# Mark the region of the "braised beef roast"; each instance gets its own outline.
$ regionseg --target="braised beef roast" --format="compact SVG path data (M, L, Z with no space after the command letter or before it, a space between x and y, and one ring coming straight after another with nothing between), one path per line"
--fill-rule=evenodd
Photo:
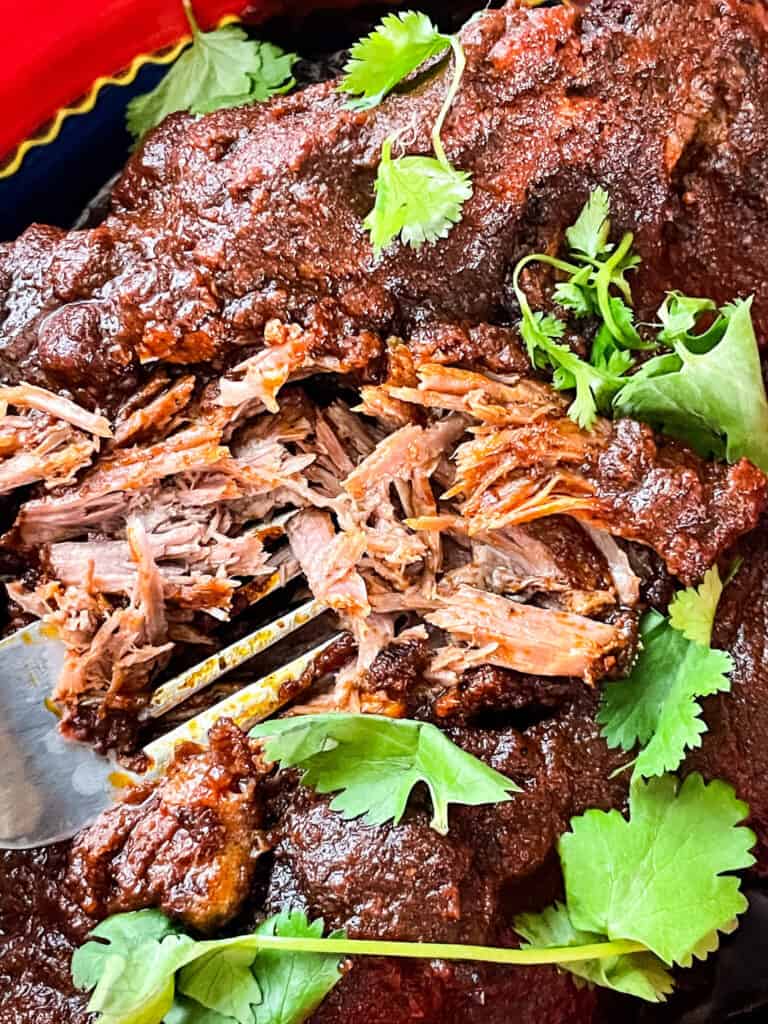
M145 804L115 808L67 848L1 855L0 867L0 1024L85 1023L85 1000L69 987L67 959L93 919L116 909L158 905L202 929L246 926L290 902L359 937L510 944L512 915L544 906L562 892L555 843L571 817L590 807L624 807L627 781L594 722L599 691L589 685L632 661L640 609L666 606L673 580L694 583L712 562L742 554L745 563L721 603L714 640L734 658L733 692L704 702L709 731L687 766L731 781L750 806L758 843L755 879L768 871L766 622L765 477L748 463L712 464L634 422L603 423L587 438L565 419L560 399L531 375L517 335L510 271L527 251L556 249L593 185L610 192L616 230L632 230L643 262L632 283L639 318L651 320L667 288L724 301L751 293L758 339L768 340L768 19L762 0L594 0L532 9L513 1L474 20L462 32L469 65L443 137L451 161L474 174L475 194L449 238L415 252L396 244L375 260L363 225L383 139L406 128L409 152L423 153L447 84L439 63L373 112L348 111L331 80L253 107L168 118L131 157L101 224L76 232L36 225L0 248L0 380L19 387L17 422L0 466L0 491L14 491L2 566L18 581L9 591L28 612L66 615L85 543L104 598L76 611L70 732L111 748L135 745L131 722L171 650L199 628L188 609L232 609L234 578L262 573L269 554L238 541L234 527L277 504L264 493L301 495L292 550L310 580L325 581L313 537L349 560L349 571L327 600L345 615L362 601L350 530L333 533L340 477L355 502L395 456L399 430L430 454L435 423L404 391L419 383L402 366L433 374L435 396L449 394L444 372L481 373L503 415L504 459L538 485L541 453L564 452L571 486L537 519L505 537L506 548L426 529L418 562L442 587L439 606L419 606L406 570L372 603L379 632L364 664L358 633L357 705L435 722L463 747L520 783L523 792L507 805L452 809L449 835L432 832L418 791L399 827L346 822L287 772L265 775L241 734L222 724L208 752L187 751ZM717 1021L768 998L742 979L735 991L717 964L748 963L765 894L754 889L753 916L663 1011L583 988L554 970L360 959L311 1019L319 1024L381 1022L575 1024L622 1020ZM590 640L578 664L468 660L460 627L479 591L486 595L489 623L505 590L497 581L514 558L537 618L587 630ZM321 407L295 386L281 393L279 417L237 423L227 410L269 406L292 372L349 373L369 415L363 426L340 400ZM189 507L227 509L227 522L187 513L183 574L154 541L150 510L165 509L175 530L182 525L169 477L216 468ZM448 416L438 438L445 452L464 448L461 516L472 518L472 487L489 466ZM407 481L414 515L439 515L428 481L446 471L438 453ZM420 612L453 639L436 660L418 629L395 637L395 616ZM99 727L79 695L113 692L116 663L128 685ZM452 414L484 420L465 389ZM47 389L78 406L44 405L30 385ZM544 306L549 282L544 274L527 285ZM271 446L258 483L248 462ZM102 414L118 426L105 448ZM113 641L130 623L131 651ZM136 644L145 648L142 675L131 658ZM393 355L392 336L404 341L409 356ZM223 536L230 561L216 562ZM514 514L499 498L494 514ZM276 387L264 391L265 365Z

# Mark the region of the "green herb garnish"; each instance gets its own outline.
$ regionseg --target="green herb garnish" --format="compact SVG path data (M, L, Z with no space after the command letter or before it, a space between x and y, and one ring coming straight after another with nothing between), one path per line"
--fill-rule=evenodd
M576 397L568 413L584 430L591 427L599 411L609 413L612 401L625 382L625 373L635 362L629 350L650 347L639 336L630 310L631 293L626 273L638 265L639 259L632 251L633 234L625 233L617 247L610 243L609 197L603 188L595 188L576 221L565 233L571 259L564 260L541 253L530 254L519 261L513 274L513 286L522 316L520 330L532 363L536 368L554 370L553 385L560 390L576 389ZM532 311L521 282L521 274L531 263L544 263L566 275L566 279L557 283L553 299L577 318L596 315L602 323L591 350L589 361L585 361L559 340L565 334L566 324L556 317Z
M597 719L603 726L602 732L610 746L629 751L639 744L643 748L634 763L635 776L653 776L676 770L688 750L700 746L702 734L706 731L698 698L731 690L728 674L732 669L732 659L727 652L710 648L712 624L722 587L716 567L707 573L700 589L689 588L679 593L671 604L669 620L654 610L645 614L640 627L641 651L631 673L626 679L607 683L604 688L602 705Z
M397 720L380 716L334 713L268 721L255 727L249 735L266 739L265 757L286 767L298 767L303 770L302 783L322 793L338 793L329 806L347 818L363 816L366 824L377 825L392 820L396 823L402 819L412 789L419 782L426 783L433 805L432 828L444 835L448 830L448 804L455 803L473 806L508 801L509 794L520 790L517 785L453 743L435 725L403 719Z
M668 969L654 954L645 951L559 965L564 969L589 983L605 987L652 1002L660 1001L674 989L673 981ZM515 928L531 947L579 947L604 941L604 935L575 928L571 922L566 905L557 902L541 912L519 915L515 920Z
M655 340L643 341L634 322L627 272L637 266L640 258L632 251L632 234L626 232L615 247L610 241L609 196L602 188L595 188L574 224L566 230L569 260L535 252L521 259L514 269L513 286L521 311L520 332L534 367L553 370L553 387L577 390L568 414L583 428L590 429L598 413L629 416L651 424L692 446L702 456L712 455L733 462L744 456L768 472L768 406L750 311L751 299L731 303L717 312L713 301L670 292L658 312L661 324ZM595 317L599 326L586 361L561 342L567 325L556 317L533 311L521 285L521 274L528 265L538 262L552 267L566 278L557 282L552 298L574 318ZM636 361L632 351L661 346L673 349L648 360L630 375ZM698 329L702 315L712 320L706 330Z
M703 456L725 457L731 463L745 456L764 471L768 471L768 409L758 350L750 312L751 300L737 301L723 308L713 327L702 336L691 336L688 317L685 330L673 334L665 327L674 347L674 354L653 359L635 376L629 379L615 401L615 412L651 423L689 444ZM675 297L678 308L683 297Z
M310 923L302 911L284 911L261 924L252 935L209 941L194 941L158 910L148 910L111 916L91 932L92 939L76 951L71 964L75 987L93 991L87 1010L98 1014L99 1024L243 1024L302 1024L341 977L339 964L344 952L333 945L345 934L339 931L323 941L323 920ZM302 944L319 942L319 949L303 949Z
M713 626L716 612L723 590L723 585L718 568L715 564L704 575L702 583L697 587L690 587L677 592L668 607L669 624L686 638L706 648L710 646Z
M413 11L386 15L376 29L352 47L339 90L358 97L347 102L351 109L369 109L376 106L402 81L426 61L447 51L451 45L450 37L439 32L427 15Z
M157 1024L171 1008L174 999L176 971L185 963L196 945L192 939L180 933L163 913L155 910L143 911L113 916L98 925L91 933L92 940L77 950L72 958L72 977L76 987L85 990L94 989L87 1010L99 1015L96 1019L103 1024Z
M636 939L647 952L610 961L580 963L577 970L565 962L560 966L593 982L654 1001L662 999L672 986L667 968L674 965L689 966L694 956L704 957L718 946L718 932L731 930L734 919L748 907L737 877L725 873L748 867L755 861L750 852L756 838L749 829L737 826L747 815L748 807L736 798L732 788L718 779L706 785L699 774L691 774L680 786L673 775L632 784L629 821L617 811L590 810L571 821L571 830L559 839L559 851L565 881L566 901L539 914L520 915L515 922L516 930L531 942L581 945L585 938Z
M374 107L405 77L430 58L452 48L455 57L452 81L431 135L435 157L415 156L391 157L396 135L385 139L374 188L375 204L363 223L370 234L376 257L397 237L413 248L444 238L461 218L464 203L473 195L471 175L453 167L447 157L441 139L442 128L458 92L466 63L464 52L458 37L440 34L425 15L410 11L400 17L393 15L386 17L374 32L355 46L340 89L361 95L349 105L358 108Z
M532 311L524 294L518 287L516 277L515 284L522 313L521 334L532 364L538 368L550 368L554 369L553 385L559 390L576 389L576 396L568 411L568 415L583 429L590 429L597 415L599 409L608 407L621 382L610 370L586 362L559 340L565 332L565 323L554 316Z
M291 89L295 83L291 70L298 57L270 43L251 40L241 28L231 25L209 32L202 32L196 23L189 0L183 1L192 32L192 45L180 57L155 89L130 101L127 108L127 126L134 138L139 139L171 113L184 110L199 114L262 100Z
M370 233L375 252L380 253L392 239L399 235L403 243L417 249L425 242L433 242L447 235L454 224L460 220L463 203L472 195L470 176L434 158L419 156L408 156L391 159L392 139L387 139L382 148L381 160L375 185L376 205L364 220L364 226Z
M341 958L352 955L476 961L513 965L592 962L636 953L643 948L635 941L604 942L571 948L515 949L456 944L347 939L342 931L322 938L322 920L309 923L302 911L286 910L265 922L251 934L216 940L195 942L158 910L148 910L111 916L91 934L106 941L90 941L75 952L72 964L73 981L81 989L94 989L89 1008L99 1014L97 1024L199 1024L302 1024L339 980ZM157 958L160 938L178 949L176 969L168 959ZM152 996L153 988L164 992L162 1003Z

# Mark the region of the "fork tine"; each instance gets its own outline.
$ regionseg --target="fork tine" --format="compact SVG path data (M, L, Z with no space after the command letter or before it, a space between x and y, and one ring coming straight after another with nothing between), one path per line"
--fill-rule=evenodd
M244 638L213 654L155 690L145 714L150 718L157 718L174 708L191 696L266 649L320 615L325 608L318 602L311 600L276 620L259 628ZM280 582L271 588L276 589Z
M341 635L338 631L323 642L289 663L233 694L146 746L143 751L150 758L150 766L141 779L151 778L162 774L172 759L177 745L184 742L205 742L208 731L221 717L230 718L244 730L272 714L297 693L285 684L298 681L315 658Z

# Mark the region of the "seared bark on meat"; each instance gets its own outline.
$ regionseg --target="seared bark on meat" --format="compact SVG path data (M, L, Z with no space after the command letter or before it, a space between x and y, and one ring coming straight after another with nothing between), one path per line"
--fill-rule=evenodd
M276 857L266 907L272 913L291 903L311 908L312 916L322 915L328 927L345 927L351 937L486 943L493 933L497 880L477 871L471 836L441 835L429 826L429 815L423 811L410 811L398 826L371 827L356 820L348 821L328 807L329 801L304 788L297 788L280 820Z
M614 425L610 445L597 456L593 471L601 510L593 518L613 533L651 546L663 557L669 570L687 584L696 581L718 556L758 522L768 494L764 475L745 459L731 466L700 460L687 448L674 442L657 443L648 428L631 420L621 420Z
M113 213L97 228L73 234L36 226L0 250L1 365L4 377L63 387L94 403L130 394L147 359L189 363L223 359L235 347L260 344L269 319L292 320L312 334L310 350L319 356L336 356L370 344L370 334L414 334L421 353L464 359L480 356L497 366L507 340L471 327L516 313L508 296L509 269L522 252L555 246L592 185L602 183L612 195L617 229L634 228L644 262L635 286L641 315L649 319L666 287L723 300L754 291L758 335L768 325L768 285L764 279L768 233L768 55L763 5L742 0L694 0L660 5L657 0L595 0L582 12L578 6L520 9L513 2L474 21L462 32L469 65L443 139L455 165L474 173L475 191L461 222L446 239L417 253L396 244L377 262L361 223L372 202L372 181L384 138L405 129L410 153L429 152L429 134L446 90L443 68L409 94L391 96L377 111L349 112L331 82L261 105L222 111L200 120L180 113L168 119L135 154L113 195Z
M105 811L93 826L78 835L71 852L68 882L86 912L96 916L156 906L201 931L212 931L233 916L246 896L261 847L259 828L261 812L256 790L259 771L243 733L223 719L209 731L209 748L183 747L160 784L138 804L124 803Z

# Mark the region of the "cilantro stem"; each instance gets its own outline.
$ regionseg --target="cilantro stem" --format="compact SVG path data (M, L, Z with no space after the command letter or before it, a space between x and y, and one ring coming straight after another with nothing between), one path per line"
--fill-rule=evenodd
M536 262L540 262L571 275L578 273L581 268L571 263L543 253L532 253L518 261L514 271L513 282L513 286L518 298L518 302L522 290L519 286L519 280L520 274L525 267L530 264Z
M348 939L344 938L297 938L286 936L253 935L227 940L238 945L252 945L260 949L281 950L285 952L377 956L429 959L463 960L515 965L553 964L606 958L647 951L647 947L638 942L627 940L610 941L580 946L565 947L512 949L474 945Z
M193 35L194 36L199 35L200 29L195 16L192 4L192 0L182 0L182 3L186 17Z
M433 128L431 137L435 154L439 162L447 169L452 169L445 153L441 138L441 134L445 121L454 101L459 89L466 65L466 57L460 41L457 36L451 35L449 39L455 57L453 79Z
M612 281L615 268L620 265L632 246L633 236L632 232L626 232L616 249L600 268L595 277L595 286L597 294L599 308L607 327L615 340L621 344L625 344L625 339L613 315L610 302L610 284L615 283L618 287L618 282ZM626 294L622 288L626 299Z

